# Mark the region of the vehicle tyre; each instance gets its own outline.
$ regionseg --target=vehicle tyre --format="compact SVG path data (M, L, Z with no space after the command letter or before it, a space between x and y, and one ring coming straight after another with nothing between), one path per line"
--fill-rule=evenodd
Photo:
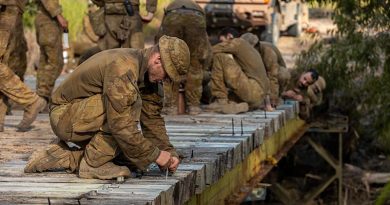
M302 32L302 13L300 4L297 5L296 23L292 25L288 28L287 32L290 36L299 37L301 36Z
M275 12L271 14L271 19L272 17L271 23L268 27L267 31L266 40L266 41L270 42L275 45L276 45L280 36L280 31L279 24L280 18L280 14L281 13Z

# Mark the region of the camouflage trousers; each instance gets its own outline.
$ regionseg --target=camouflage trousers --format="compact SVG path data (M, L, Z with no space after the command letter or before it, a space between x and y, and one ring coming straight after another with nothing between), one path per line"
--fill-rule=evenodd
M278 70L278 75L277 75L279 87L279 93L282 93L286 88L290 80L291 76L291 75L288 69L282 66L280 66Z
M177 37L185 41L189 48L190 52L190 67L187 76L185 86L185 94L186 104L190 106L199 106L202 93L202 83L204 70L208 69L211 59L212 54L211 51L211 46L209 42L206 30L206 24L204 16L199 13L168 13L164 18L159 32L158 37L165 35ZM172 90L166 93L165 102L167 106L177 104L178 89L179 85L174 85L170 88L164 87L164 91Z
M25 107L33 103L37 100L38 100L38 95L35 93L22 82L18 76L13 73L11 69L4 64L0 63L0 107L2 107L6 106L4 102L4 101L6 97L21 105ZM5 116L0 116L0 117L4 117Z
M105 109L103 105L103 99L102 95L98 94L88 98L74 102L62 105L52 105L50 115L50 122L53 131L60 140L66 142L71 142L79 146L81 150L71 151L73 164L71 162L71 170L77 170L82 156L90 166L98 167L115 158L120 152L119 146L116 140L108 130L106 123L105 125L106 116Z
M44 14L38 13L35 21L37 36L37 40L41 51L39 64L37 72L37 94L48 99L50 98L56 80L61 73L64 64L63 60L62 37L62 31L58 24L55 20Z
M27 44L24 35L22 20L22 14L16 6L7 6L5 11L0 12L0 62L7 65L17 75L18 75L21 80L23 80L27 65L27 58L26 54L27 50Z
M100 50L104 50L116 48L135 48L140 49L144 48L144 36L142 30L142 24L141 17L137 11L133 16L129 16L126 14L119 14L105 15L105 20L106 30L104 35L100 37L98 41L98 45Z
M270 82L270 91L271 91L270 95L271 103L276 105L277 104L279 103L280 92L281 94L286 88L289 82L291 75L290 77L290 73L287 68L286 68L282 66L276 66L275 68L276 72L271 72L273 73L267 72Z
M212 96L218 99L228 99L229 91L231 92L242 101L248 103L251 109L255 109L259 107L263 104L265 93L259 83L258 83L253 79L249 78L243 71L241 67L236 62L231 54L219 53L214 55L213 60L213 65L211 73L211 80L210 84L211 92Z

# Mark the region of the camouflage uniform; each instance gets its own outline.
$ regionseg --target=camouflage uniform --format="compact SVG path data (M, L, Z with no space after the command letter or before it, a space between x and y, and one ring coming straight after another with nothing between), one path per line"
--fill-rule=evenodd
M218 44L213 47L213 53L214 53L211 77L211 94L218 99L228 99L228 88L243 101L248 103L252 109L257 108L264 103L264 99L266 95L269 95L270 87L265 68L260 54L246 41L240 38L236 38Z
M20 79L9 67L4 64L0 63L0 124L3 122L5 114L6 109L6 105L4 103L4 98L6 97L21 105L25 107L33 103L38 99L38 95L25 85Z
M189 106L199 106L202 93L202 83L204 70L208 69L211 58L211 46L208 40L206 29L206 24L205 15L203 9L192 0L175 0L167 6L160 30L158 36L166 35L170 36L174 36L184 40L187 44L190 50L191 56L191 60L189 72L188 71L185 87L185 92L186 104ZM173 85L173 91L169 100L167 98L168 104L176 105L176 103L178 92L178 85Z
M53 92L50 116L50 120L53 131L62 141L76 143L86 151L72 151L65 168L75 171L84 153L85 162L93 167L99 167L113 159L121 152L130 162L143 171L152 162L156 160L162 150L170 152L174 156L178 157L174 148L170 143L166 132L164 120L160 114L162 107L162 96L159 92L159 84L149 82L147 71L148 61L152 48L139 50L137 49L119 48L100 52L83 63ZM185 51L171 40L160 40L160 54L166 71L171 78L178 78L167 70L177 69L178 75L183 75L187 71L179 71L180 67L187 69L189 62L189 50ZM142 132L137 128L140 122ZM27 173L35 170L27 168ZM27 167L34 167L30 162ZM173 39L167 37L163 39ZM186 58L179 57L186 56Z
M22 81L27 67L27 58L26 54L27 50L27 44L24 35L23 25L22 20L22 16L26 2L26 0L0 0L0 5L2 5L4 11L0 11L0 62L5 64L12 69L15 74L17 74Z
M38 13L35 20L35 23L37 35L37 40L40 47L40 59L38 68L37 73L37 94L47 99L50 98L51 93L54 87L56 79L60 74L62 70L64 64L63 59L62 36L62 29L56 19L56 16L61 14L61 8L58 0L37 0L38 8Z
M280 91L284 89L290 78L290 74L286 67L286 65L280 52L278 48L272 44L268 42L261 41L256 47L260 54L264 63L265 68L270 82L270 93L271 93L270 97L273 104L277 104L279 99Z
M290 78L290 74L286 68L286 64L279 50L276 46L271 43L263 41L259 41L258 37L251 33L246 33L241 36L241 38L247 41L256 48L260 54L264 63L265 68L270 82L270 90L271 94L270 97L273 104L277 104L279 100L279 96L280 92L284 90Z
M23 77L26 66L26 53L23 51L26 46L22 26L22 13L26 2L24 1L9 0L5 1L0 0L1 9L0 14L0 131L3 131L4 120L7 108L5 102L8 98L25 107L31 105L38 100L38 96L26 86L7 64L14 66L21 66L16 70L21 77Z
M290 80L287 85L285 90L283 91L287 91L291 90L294 91L297 95L301 95L302 97L302 101L299 102L300 107L299 110L299 116L303 119L305 120L309 118L310 116L310 111L312 107L310 99L308 95L308 86L307 88L303 88L299 86L299 78L301 77L302 73L301 73L296 70L292 70L290 73L291 76ZM312 86L314 85L310 85L309 87Z
M323 91L324 91L326 87L326 83L325 79L321 76L319 76L318 80L308 87L307 92L307 96L310 102L310 108L312 108L321 104L323 100Z
M139 7L140 3L139 0L129 0L132 6L134 12L134 16L129 16L125 8L124 4L124 0L91 0L100 7L104 7L104 21L105 29L96 34L100 36L98 45L101 50L105 50L115 48L144 48L144 37L142 31L142 23L141 18L139 12ZM147 0L146 6L146 10L151 13L155 13L157 5L157 0Z

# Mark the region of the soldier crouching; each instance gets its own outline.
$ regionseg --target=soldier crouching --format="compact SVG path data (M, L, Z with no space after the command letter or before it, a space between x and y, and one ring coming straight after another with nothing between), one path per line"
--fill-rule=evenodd
M168 78L174 81L179 81L187 72L190 58L189 50L184 41L174 37L162 36L157 45L147 49L137 49L121 48L100 52L80 65L57 89L53 94L50 116L52 129L60 140L58 144L50 145L47 149L35 152L25 167L25 172L39 172L57 169L64 169L73 172L78 170L80 178L88 178L109 179L123 176L129 178L130 172L127 167L115 165L112 161L115 157L121 154L136 167L141 170L145 170L151 162L155 162L163 169L168 169L174 173L179 163L178 156L166 133L165 123L160 114L162 107L162 97L158 91L162 81ZM82 149L71 150L65 142L72 142ZM138 129L138 122L141 126L142 132Z

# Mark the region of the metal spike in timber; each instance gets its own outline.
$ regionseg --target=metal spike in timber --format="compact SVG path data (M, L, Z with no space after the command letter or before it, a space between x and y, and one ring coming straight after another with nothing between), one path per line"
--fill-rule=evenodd
M167 131L171 142L183 158L177 172L166 177L166 173L160 172L157 166L151 166L149 172L145 173L142 177L130 178L120 182L113 180L79 179L76 174L69 174L64 171L24 174L23 169L29 157L34 150L44 147L52 141L55 137L51 130L48 115L41 114L35 123L36 128L26 133L17 133L15 126L22 117L22 112L16 110L13 116L7 116L6 121L7 130L0 135L1 150L0 155L0 204L48 204L48 198L51 204L157 204L165 205L178 204L198 205L203 204L238 204L263 177L270 171L274 164L267 163L267 159L271 157L278 160L288 152L295 142L299 139L306 128L305 122L297 118L298 106L296 102L291 101L278 107L276 111L266 113L260 110L236 115L227 115L211 113L205 113L193 116L185 115L165 116Z

